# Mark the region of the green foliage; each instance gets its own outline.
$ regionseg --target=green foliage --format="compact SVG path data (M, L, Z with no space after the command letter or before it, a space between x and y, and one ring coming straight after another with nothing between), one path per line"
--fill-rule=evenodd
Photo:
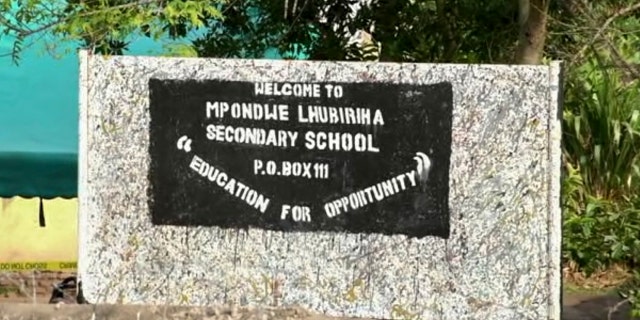
M197 57L198 53L193 46L189 44L179 43L168 44L164 45L164 52L163 56L176 57L174 56L183 57Z
M340 60L345 59L349 40L350 31L355 31L352 26L353 18L349 17L353 12L350 6L360 1L358 0L318 0L296 1L268 0L245 0L243 1L230 1L223 6L225 21L217 21L207 24L208 32L203 36L195 40L194 44L200 56L252 58L263 57L268 49L276 48L277 53L287 58L303 56L313 59ZM323 14L327 19L319 19Z
M128 38L133 35L140 34L156 39L167 33L173 37L186 37L187 31L205 26L205 21L222 19L222 14L218 8L222 0L213 1L191 0L140 0L136 1L114 0L70 0L65 2L48 0L0 0L0 10L3 14L0 18L0 36L9 36L15 41L11 55L17 64L26 38L45 33L51 33L65 41L79 41L86 47L103 54L121 54L128 44Z
M443 0L421 1L391 0L393 1L374 1L372 6L364 9L360 14L358 28L366 30L374 29L373 38L381 43L381 61L438 62L478 63L509 62L511 58L517 37L517 1L481 1L465 0L447 1Z
M552 18L549 25L551 31L547 44L547 52L570 63L566 82L563 137L563 145L565 173L562 194L564 214L563 257L566 262L571 261L588 274L596 270L602 270L616 264L626 266L629 270L637 270L640 265L640 169L639 150L640 144L640 55L638 49L640 45L640 14L635 0L609 0L594 2L572 1L554 3L551 10ZM634 315L640 316L640 274L636 271L633 280L619 289L622 296L632 304Z
M615 264L628 265L640 265L640 214L639 203L626 200L615 202L595 197L584 192L585 188L579 172L568 165L568 173L563 182L563 202L564 216L563 235L564 243L563 258L566 262L571 261L576 262L587 274L604 269Z
M594 58L573 71L574 73L567 81L564 115L564 158L582 173L583 185L587 194L610 200L620 200L638 190L638 180L640 176L639 158L640 142L640 89L639 82L625 83L619 73L614 70L608 70L601 59Z
M200 56L254 58L263 57L268 48L276 48L278 53L288 58L303 56L313 60L368 60L430 62L507 62L511 60L517 39L517 2L491 1L487 3L470 0L437 0L415 1L398 0L372 1L369 6L361 6L356 15L354 7L361 0L317 0L297 1L267 0L245 0L241 1L230 1L221 6L225 19L205 22L207 33L193 42ZM372 35L372 40L364 46L353 43L352 39L360 30Z
M616 265L625 265L632 269L640 266L640 90L640 79L626 79L623 69L612 67L613 56L605 54L599 49L593 48L585 62L571 70L566 80L566 87L563 130L564 172L562 200L564 216L563 235L563 260L575 262L586 274ZM632 303L634 312L640 314L640 279L636 273L637 280L621 289L621 294Z

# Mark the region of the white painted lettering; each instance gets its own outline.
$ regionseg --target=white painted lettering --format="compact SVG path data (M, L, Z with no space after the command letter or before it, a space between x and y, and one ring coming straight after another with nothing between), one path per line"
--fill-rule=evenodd
M206 128L206 136L208 140L220 142L258 145L269 146L284 148L288 148L295 147L299 133L295 131L259 128L239 127L209 124Z
M339 85L325 84L325 88L327 97L332 98L341 98L343 95L343 90L342 86Z
M285 220L287 216L290 212L291 206L289 205L284 204L283 206L282 204L281 214L280 218L282 219L280 220Z
M337 132L321 132L307 131L305 134L305 148L309 150L316 150L343 151L371 152L375 153L379 152L379 148L374 143L372 134Z
M223 189L232 195L258 210L262 213L266 212L270 203L270 199L252 189L247 185L229 176L225 173L220 171L216 168L199 157L198 156L194 156L189 166L191 169Z
M325 212L329 218L366 206L372 203L382 201L387 198L391 197L410 188L404 183L406 177L412 182L411 188L416 186L415 170L407 173L403 173L399 175L360 190L351 193L345 196L335 199L324 204L324 208Z
M217 183L220 187L224 187L228 180L228 176L224 173L220 173L216 181Z
M283 204L282 207L280 216L281 220L285 220L289 215L294 222L310 222L311 220L310 212L310 208L305 206L292 206L287 204Z
M378 109L376 109L374 115L373 124L376 125L383 126L384 124L384 119L383 119L381 111Z
M367 126L371 125L382 126L384 125L384 120L383 115L380 109L373 110L373 117L372 114L372 109L366 108L319 106L321 105L307 105L306 108L302 105L298 105L298 123L305 123L337 124L348 125L360 125Z
M414 170L410 172L405 174L408 178L412 186L415 187L416 185L416 171Z
M292 217L295 222L309 222L311 221L310 212L310 208L305 206L294 206L292 209Z
M207 101L206 104L206 118L210 118L212 117L211 113L214 112L216 117L219 117L218 113L219 109L219 105L217 102L212 104L211 102Z
M216 101L214 102L206 101L206 118L222 118L229 117L233 119L243 119L261 121L289 121L289 106L285 104L268 104L248 102L236 102Z
M202 162L202 159L200 158L196 155L194 155L190 164L190 168L195 171L199 173L199 169Z
M260 173L263 167L263 162L262 160L254 159L254 174L257 175Z
M324 205L324 208L325 212L329 218L332 218L338 214L336 211L335 206L334 208L333 203L329 202Z
M321 97L321 88L320 84L312 83L254 83L254 93L257 97L258 95L277 96L283 96L306 97Z

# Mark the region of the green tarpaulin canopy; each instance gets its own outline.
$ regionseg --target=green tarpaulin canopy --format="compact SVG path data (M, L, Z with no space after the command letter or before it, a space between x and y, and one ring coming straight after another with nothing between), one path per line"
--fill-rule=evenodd
M76 197L77 193L78 123L78 95L79 61L74 49L62 57L55 57L45 51L43 44L36 44L21 54L20 65L13 64L10 56L1 56L0 61L0 197L10 197L15 196L49 198L60 197L69 198ZM148 40L142 40L133 44L129 54L142 54L147 55L160 52L162 45ZM5 37L0 40L0 54L10 53L13 45L13 39Z
M55 197L75 197L77 193L77 175L78 67L77 57L71 55L58 60L42 54L40 48L24 52L21 64L17 66L13 65L10 57L0 57L0 197L9 197L14 196L50 198ZM13 41L4 37L0 42L0 53L11 52Z
M77 54L73 53L55 58L43 50L44 46L36 44L33 48L25 50L21 55L21 63L17 66L13 64L10 56L0 56L0 197L11 197L15 196L49 198L59 197L70 198L77 196L78 122L78 75L79 63ZM162 52L162 44L146 39L131 44L128 54L145 55L154 55ZM11 52L14 40L4 36L0 41L0 54ZM274 49L265 53L265 57L273 59L280 58Z

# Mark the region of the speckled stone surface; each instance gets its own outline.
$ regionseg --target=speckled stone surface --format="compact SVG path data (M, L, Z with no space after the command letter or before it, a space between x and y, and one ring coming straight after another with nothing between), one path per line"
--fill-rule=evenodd
M98 303L217 305L221 303L258 306L299 305L327 315L403 319L560 319L560 235L559 185L560 127L558 119L560 64L537 66L402 64L374 64L292 61L234 60L91 56L81 52L80 163L80 241L79 270L87 300ZM452 81L454 92L453 139L450 180L451 236L448 240L432 237L413 239L397 236L320 233L284 233L253 229L242 231L200 227L152 227L147 205L148 133L148 81L150 77L266 81L386 81L421 84Z

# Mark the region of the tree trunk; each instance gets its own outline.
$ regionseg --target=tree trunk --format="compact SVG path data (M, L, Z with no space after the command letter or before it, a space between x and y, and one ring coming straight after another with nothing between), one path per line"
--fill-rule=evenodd
M548 8L550 0L519 0L519 14L520 30L518 43L515 56L515 63L520 64L541 64L547 32L546 28Z

